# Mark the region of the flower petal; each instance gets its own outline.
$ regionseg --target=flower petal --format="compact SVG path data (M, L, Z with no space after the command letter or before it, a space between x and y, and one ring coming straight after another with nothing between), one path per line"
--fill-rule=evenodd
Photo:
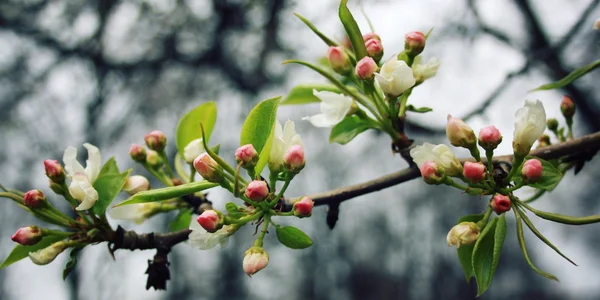
M67 174L68 178L70 178L76 173L85 173L85 171L83 167L77 160L77 149L71 146L69 146L64 152L63 158L64 168Z
M313 126L318 127L331 127L335 125L341 121L341 118L340 120L333 118L331 118L331 116L324 114L318 114L313 116L307 117L303 117L302 120L305 120L310 121Z
M191 164L198 156L206 151L204 147L202 138L200 138L192 141L185 146L184 151L184 158L186 162Z
M88 177L83 173L75 173L72 177L72 181L69 187L69 191L72 196L78 200L82 202L75 210L86 210L91 208L98 199L98 194L92 185Z
M84 143L83 146L87 149L88 153L88 158L86 164L85 172L92 183L96 180L99 174L102 167L101 160L101 155L99 149L93 145L88 143Z

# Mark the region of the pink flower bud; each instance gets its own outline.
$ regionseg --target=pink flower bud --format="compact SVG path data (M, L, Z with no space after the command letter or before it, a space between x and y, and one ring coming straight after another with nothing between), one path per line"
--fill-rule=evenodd
M243 269L245 273L249 276L251 276L259 271L263 269L267 266L269 260L269 256L267 252L261 247L253 246L246 251L243 261Z
M374 73L378 70L378 66L376 62L370 57L363 57L357 64L355 69L355 73L357 77L363 80L372 80L374 77Z
M211 182L220 182L221 176L217 170L221 167L218 164L209 154L205 152L200 155L194 160L193 165L196 171L205 179Z
M24 205L32 209L40 207L46 200L46 198L44 194L39 190L30 190L23 195Z
M148 150L146 156L145 162L151 167L156 169L157 168L161 167L163 163L163 160L160 155L156 151L152 150Z
M264 199L269 193L269 190L265 181L261 180L253 180L255 181L250 182L246 188L245 193L246 196L250 199L254 201L260 201Z
M340 74L345 75L351 72L352 68L349 57L346 53L343 47L339 46L335 47L333 46L329 48L327 55L328 60L332 68L336 73Z
M468 161L464 163L463 174L463 176L470 181L474 183L478 182L484 179L485 177L485 167L482 163L476 162L470 162Z
M486 150L491 151L495 149L502 141L502 136L499 130L494 126L487 126L489 127L482 128L479 133L479 145Z
M376 39L380 41L382 41L381 40L380 36L377 33L371 32L363 35L363 39L365 43L370 40L372 39Z
M371 39L367 41L366 41L365 45L368 55L374 59L375 61L379 61L383 57L384 51L383 46L380 40L378 39Z
M533 183L539 181L542 175L543 167L541 162L537 159L528 159L523 165L521 172L521 176L523 180L527 183Z
M425 162L424 162L420 169L421 175L424 181L429 184L439 184L443 182L445 176L444 175L444 171L443 169L438 167L436 163L432 161L427 161Z
M144 139L146 143L146 144L150 149L158 152L162 152L166 146L166 137L164 133L160 131L156 130L154 130L147 134Z
M243 168L248 169L254 168L259 159L259 156L252 144L247 144L238 148L235 152L235 157L237 164L241 163Z
M124 191L131 195L133 195L137 193L142 191L146 191L150 189L150 185L149 181L146 177L139 175L134 175L129 177L128 177L125 184L123 188Z
M142 162L142 163L146 161L146 156L147 154L145 149L143 146L136 144L131 144L129 152L131 157L134 161L138 162Z
M511 203L510 198L504 195L500 194L496 194L493 198L490 205L491 205L492 209L499 215L510 210L511 206Z
M455 118L448 114L447 120L446 133L449 140L452 145L458 147L463 147L469 149L476 146L477 139L472 129L465 123L461 119Z
M15 242L25 246L35 245L37 243L41 240L43 236L42 232L40 228L36 226L30 226L26 227L23 227L17 230L15 234L10 237Z
M62 166L57 160L53 160L47 159L48 160L44 160L45 171L48 178L57 183L63 183L65 179L65 172Z
M424 48L426 43L426 39L423 33L418 31L413 31L415 32L410 32L405 35L405 50L408 54L412 56L416 56L422 52Z
M214 210L205 210L199 217L198 215L197 221L206 231L212 233L218 230L223 227L223 223L221 218L218 212Z
M300 200L294 203L293 207L294 215L297 217L301 218L306 217L310 217L312 213L312 210L314 205L314 201L310 198L306 196Z
M567 120L570 120L574 116L576 108L575 104L571 97L565 95L561 103L560 108L563 115Z
M287 170L293 172L299 172L305 165L304 150L302 145L297 144L290 146L284 156L284 165Z

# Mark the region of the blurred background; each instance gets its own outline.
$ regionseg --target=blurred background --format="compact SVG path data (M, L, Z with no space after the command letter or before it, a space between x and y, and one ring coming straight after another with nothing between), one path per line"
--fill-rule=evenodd
M338 1L246 0L2 0L0 8L0 183L26 191L36 187L51 195L44 173L43 159L61 159L64 148L89 142L100 147L104 161L115 155L121 169L133 168L136 174L149 175L128 157L130 143L143 143L143 135L153 129L163 130L172 142L177 121L188 110L208 100L216 100L219 112L212 141L221 144L221 154L232 159L246 114L259 100L285 94L297 83L323 82L317 74L299 66L281 65L282 60L295 58L316 62L328 48L292 14L301 13L325 33L341 41L345 35L337 17ZM78 267L65 282L60 276L68 255L62 255L49 266L35 266L27 259L0 271L0 299L474 299L476 283L466 284L454 249L446 247L446 233L462 215L483 211L486 202L449 188L428 186L418 179L404 184L344 202L335 228L330 231L325 222L325 207L317 207L311 219L280 220L305 230L315 243L307 250L291 250L279 245L274 236L268 236L264 244L271 257L269 267L249 279L242 271L242 254L252 244L254 228L246 228L234 236L226 248L200 251L181 243L170 254L172 279L166 291L145 291L147 260L153 258L155 251L118 251L114 262L103 244L84 249ZM361 5L384 42L385 59L402 50L405 32L434 30L423 55L443 61L437 76L416 89L411 97L413 105L434 107L433 113L409 116L409 136L420 142L443 143L446 114L464 118L475 130L493 123L505 136L499 153L510 154L514 111L528 98L542 99L549 116L560 118L559 105L563 94L571 95L578 105L575 129L576 136L600 130L600 76L593 72L562 91L527 93L536 86L559 79L575 68L597 59L599 35L591 26L600 15L599 0L502 0L462 1L424 0L351 1L349 5L364 33L369 28L361 12ZM508 214L508 233L497 272L490 289L480 299L592 299L600 293L599 225L567 227L532 218L537 227L580 266L571 266L528 232L526 236L531 257L539 268L559 276L561 283L547 280L529 269L516 242L513 214ZM407 167L402 158L391 155L389 138L368 131L344 147L328 143L329 130L314 127L299 118L318 113L318 105L279 108L279 121L294 120L306 146L307 166L291 185L288 194L295 196L316 193L364 181ZM558 188L535 204L542 209L576 215L599 213L600 159L589 163L575 178L571 171ZM19 227L39 223L6 199L0 199L0 258L6 257L14 245L9 238ZM153 218L141 225L110 220L139 232L166 231L173 214ZM218 210L232 197L217 189L208 195ZM175 154L175 144L169 144L168 153Z

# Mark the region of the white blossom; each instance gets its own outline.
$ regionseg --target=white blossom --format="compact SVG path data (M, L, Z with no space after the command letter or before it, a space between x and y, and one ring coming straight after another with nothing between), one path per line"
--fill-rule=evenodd
M448 146L443 144L435 145L428 143L424 143L423 145L417 146L410 150L410 154L416 164L417 164L420 169L426 161L434 161L439 167L443 168L445 173L449 176L459 176L462 172L462 165Z
M151 202L149 203L142 203L126 205L114 207L110 209L109 213L112 218L122 220L127 220L132 221L137 224L139 224L159 212L159 209L162 203Z
M403 61L398 59L396 55L394 56L384 63L379 73L375 73L375 78L381 89L384 93L393 97L397 97L406 90L415 85L416 81L413 75L413 70Z
M515 114L515 125L513 141L513 147L515 154L522 156L527 155L535 141L537 141L544 131L546 127L546 114L542 102L538 100L526 100L524 107L518 109Z
M193 231L190 233L188 241L191 246L204 250L214 248L219 243L222 249L227 246L229 237L233 232L237 230L233 225L225 225L220 229L213 233L207 232L194 218L190 224L189 229Z
M203 140L202 138L198 138L198 139L193 140L187 144L184 148L184 154L183 152L184 159L187 163L191 164L198 156L206 151L203 144Z
M421 56L417 56L414 61L412 67L413 75L417 82L422 82L430 78L435 76L440 65L439 59L435 57L429 59L426 64L421 64L422 60Z
M282 169L284 162L284 156L287 152L290 147L294 145L303 145L300 135L296 134L295 127L293 121L288 120L285 124L283 128L279 121L276 121L275 130L273 138L272 146L269 158L268 165L269 169L273 172L278 172Z
M321 100L320 109L322 114L302 118L303 120L307 120L317 127L331 127L343 120L343 119L350 110L353 102L352 99L341 94L334 93L329 91L321 91L313 90L314 95Z
M98 148L88 143L82 144L88 150L88 157L85 169L83 167L77 160L77 149L70 146L64 152L63 160L67 176L71 181L69 188L69 194L82 203L75 210L86 210L91 208L98 199L98 194L93 185L99 174L102 166L101 163L101 156Z

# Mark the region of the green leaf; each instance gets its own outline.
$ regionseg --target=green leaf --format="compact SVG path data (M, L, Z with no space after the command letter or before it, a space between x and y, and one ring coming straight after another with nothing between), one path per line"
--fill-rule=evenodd
M116 174L120 173L116 163L115 157L111 157L103 166L100 171L98 176L100 177L100 176L108 174Z
M125 201L122 202L114 206L117 207L131 204L153 202L160 201L168 199L180 197L186 195L191 194L214 187L219 185L216 183L212 183L204 180L197 182L193 182L176 186L149 190L140 192L134 195Z
M570 84L577 79L582 76L590 72L596 68L600 66L600 60L591 63L587 65L575 70L563 78L555 82L543 85L531 91L547 90L556 89L562 88Z
M259 160L255 168L256 174L260 174L267 163L270 153L273 135L275 130L275 125L278 107L281 97L275 97L261 102L251 110L243 125L240 138L240 145L252 144L259 154Z
M521 214L522 219L532 232L541 240L548 246L555 251L555 252L574 265L577 266L577 264L565 255L555 246L543 235L537 229L534 225L525 214Z
M313 103L317 103L321 102L320 99L313 95L313 90L322 91L328 91L336 93L343 93L339 89L334 86L329 85L325 84L302 84L296 86L291 90L287 96L281 103L283 105L293 105Z
M433 109L429 107L420 107L418 108L410 104L407 106L407 110L412 112L421 113L426 113L432 111L433 111Z
M549 191L553 190L558 184L562 180L563 174L550 162L537 157L529 156L525 160L532 159L537 159L541 162L542 166L542 175L539 181L534 183L528 184L528 186ZM521 176L522 164L518 171L513 179L515 182L515 184L520 184L522 180Z
M293 14L300 19L303 22L320 38L329 46L338 46L338 44L334 41L329 38L321 32L309 21L307 19L296 13Z
M278 226L276 228L276 234L279 241L285 246L292 249L303 249L312 246L312 240L304 232L297 228L292 226L286 226L282 227Z
M131 170L128 170L122 173L111 173L99 176L96 180L93 185L94 189L98 192L98 199L91 209L93 213L99 215L103 215L108 207L114 199L120 192L125 184Z
M349 10L346 5L349 0L341 0L339 8L339 17L352 44L354 51L356 55L356 61L361 61L359 60L368 55L365 47L365 43L363 37L359 28L354 18Z
M227 211L229 216L233 218L238 219L247 215L248 215L247 211L242 207L237 206L234 202L228 202L225 207Z
M537 268L533 263L530 258L528 254L524 237L521 215L518 209L513 209L516 219L516 226L518 242L521 249L528 265L537 273L542 276L552 280L558 281L557 277L549 273L543 271Z
M63 280L65 280L69 274L73 271L76 266L78 262L77 256L79 252L84 248L82 247L77 247L72 249L70 253L70 257L66 264L65 268L63 271Z
M200 128L200 123L204 124L205 138L209 140L215 124L217 116L217 110L215 102L210 101L200 105L187 113L179 121L176 132L176 141L178 152L183 156L185 147L193 140L201 138L202 134Z
M45 248L49 246L55 242L65 239L65 236L53 235L49 235L51 236L46 236L41 239L37 244L29 246L24 246L19 244L15 246L11 252L8 256L0 266L0 270L1 269L21 260L27 257L30 252L34 252L41 249Z
M329 139L330 144L335 142L343 145L348 143L358 135L368 129L374 127L370 121L363 119L355 115L350 115L352 116L347 116L339 123L334 126L331 131Z
M173 232L189 228L192 218L192 209L190 208L182 208L177 215L174 220L170 223L169 228L170 226L170 231Z
M469 282L471 278L475 275L473 271L472 260L472 256L474 245L464 245L457 249L457 254L467 282ZM460 218L457 224L464 222L472 222L476 223L482 219L484 215L482 214L478 214L474 215L468 215Z
M472 261L473 269L478 287L478 296L482 295L489 287L492 280L500 258L500 254L506 234L506 227L505 214L500 217L497 217L487 224L481 233L474 247Z

